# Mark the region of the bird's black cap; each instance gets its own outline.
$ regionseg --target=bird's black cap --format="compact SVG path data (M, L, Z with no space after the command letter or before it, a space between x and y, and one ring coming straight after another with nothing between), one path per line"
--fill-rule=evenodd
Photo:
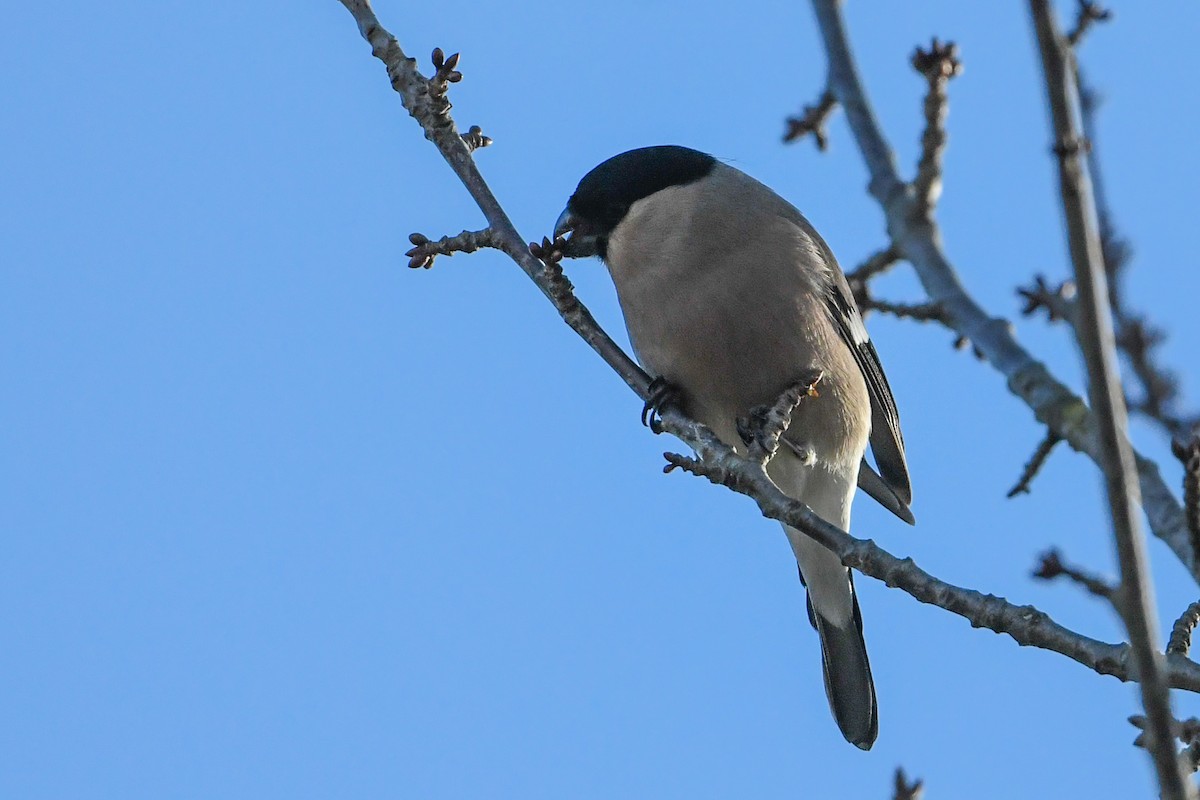
M626 214L633 203L669 187L688 184L707 176L718 161L712 156L686 147L672 145L659 145L631 150L610 158L594 168L582 179L566 207L573 217L586 221L593 234L604 239Z

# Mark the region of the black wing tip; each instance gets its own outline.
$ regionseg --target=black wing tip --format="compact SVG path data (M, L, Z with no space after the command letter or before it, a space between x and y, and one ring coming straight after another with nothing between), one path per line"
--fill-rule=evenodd
M910 507L911 499L911 489L906 481L899 485L902 491L898 491L895 484L883 477L864 459L861 463L858 478L858 485L866 494L907 524L915 525L916 521Z
M877 737L877 731L875 731L870 734L870 738L856 741L848 739L849 742L864 752L871 750Z

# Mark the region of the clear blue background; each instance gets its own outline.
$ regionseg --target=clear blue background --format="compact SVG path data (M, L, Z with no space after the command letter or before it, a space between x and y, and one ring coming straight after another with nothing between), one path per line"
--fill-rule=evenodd
M498 253L441 259L431 272L405 269L408 232L439 235L482 226L480 214L406 113L339 3L11 3L0 26L0 420L0 795L7 798L192 797L886 797L897 764L927 779L931 797L1152 797L1152 775L1124 717L1138 709L1135 688L982 630L869 579L858 580L880 699L881 738L864 754L839 737L824 700L817 647L784 536L745 499L683 475L661 476L661 451L679 446L639 427L639 401L562 323L529 281ZM426 66L434 45L465 54L453 99L459 125L481 124L497 141L478 161L527 239L546 233L581 174L604 158L633 146L675 141L713 152L770 184L805 211L849 267L884 243L880 211L865 194L866 174L840 115L831 122L831 152L779 144L784 118L817 95L825 68L807 3L380 3L379 17ZM1036 554L1057 544L1075 561L1112 574L1112 554L1095 468L1078 454L1057 451L1029 497L1003 497L1043 432L994 371L951 349L946 329L874 316L869 321L900 404L916 487L917 528L910 530L868 501L857 506L854 529L950 581L1039 605L1065 624L1109 641L1121 635L1109 610L1072 587L1030 580ZM948 253L991 313L1016 316L1015 285L1067 271L1039 68L1023 4L854 2L846 8L856 54L901 165L916 162L923 84L906 59L933 34L960 42L967 72L954 82L942 220ZM1117 218L1138 249L1129 295L1172 332L1164 361L1188 369L1187 398L1198 403L1195 239L1200 11L1192 4L1126 4L1082 48L1089 75L1108 97L1100 141ZM1018 318L1019 339L1079 388L1079 363L1064 330ZM615 335L624 333L610 284L599 263L568 265L581 296ZM1170 552L1153 542L1159 604L1169 622L1198 592ZM1138 423L1134 435L1175 486L1180 475L1160 433ZM920 296L904 267L878 285L893 300Z

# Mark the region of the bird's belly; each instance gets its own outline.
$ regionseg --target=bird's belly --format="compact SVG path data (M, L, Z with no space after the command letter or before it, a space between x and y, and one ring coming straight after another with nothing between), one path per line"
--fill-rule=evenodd
M653 375L661 376L682 391L685 412L714 430L727 444L740 445L735 422L755 406L772 403L791 385L818 370L824 373L815 397L806 397L794 414L788 438L811 448L819 461L857 462L869 434L868 404L865 382L845 343L840 340L823 306L798 286L796 292L768 298L739 297L737 287L726 283L718 298L698 286L667 292L634 292L632 297L658 297L654 305L622 302L630 337L639 360ZM814 353L825 353L827 363L817 363Z

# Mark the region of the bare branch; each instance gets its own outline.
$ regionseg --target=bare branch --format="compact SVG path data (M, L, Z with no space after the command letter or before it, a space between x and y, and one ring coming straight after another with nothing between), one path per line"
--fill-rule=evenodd
M888 268L897 258L890 248L875 253L861 266L846 276L857 306L864 317L872 310L902 318L908 318L921 322L936 321L947 325L947 317L939 303L933 302L914 304L895 303L877 299L872 295L868 281L871 277Z
M588 310L569 291L563 292L565 279L558 264L549 264L533 255L480 173L471 155L472 149L459 133L449 114L449 104L444 95L430 91L430 81L419 73L415 60L406 56L395 37L380 25L368 0L340 0L354 18L363 37L371 46L373 55L384 63L392 86L413 118L421 125L427 139L436 146L482 211L492 232L496 246L516 262L552 302L566 323L589 344L643 400L648 398L649 376L602 330Z
M947 87L950 79L961 73L962 66L958 59L958 48L952 41L942 45L935 36L928 51L917 47L911 59L912 66L927 79L928 87L924 103L925 128L922 137L922 151L913 185L919 211L924 214L929 213L937 203L942 191L942 163L947 141L945 124L948 113L948 98Z
M783 143L790 143L798 140L808 134L812 134L818 149L823 152L827 149L828 141L825 125L838 105L832 93L827 89L822 92L815 105L805 105L800 116L788 117L785 121L787 128L783 137Z
M1169 654L1175 654L1187 656L1191 645L1191 636L1196 626L1200 621L1200 600L1188 606L1176 621L1173 626L1166 651Z
M1111 11L1102 7L1097 3L1090 0L1079 0L1077 16L1075 26L1067 36L1067 41L1072 48L1076 47L1094 23L1108 21L1112 16Z
M737 421L738 432L748 446L748 458L762 466L766 466L775 456L782 436L790 426L794 411L806 397L819 397L817 387L824 377L824 371L819 370L805 376L787 389L772 406L761 406L751 409L748 417Z
M871 177L869 189L886 213L888 231L898 253L911 262L930 299L939 303L946 313L949 326L974 347L1007 379L1009 389L1029 406L1038 420L1061 435L1072 448L1088 455L1097 464L1103 463L1096 421L1086 405L1016 341L1006 321L992 317L967 293L955 269L944 252L936 221L913 212L916 206L914 191L900 178L892 152L879 127L854 64L838 0L812 0L829 62L829 85L842 106ZM1200 563L1193 555L1181 507L1151 460L1137 457L1144 507L1154 534L1164 541L1200 583Z
M1200 434L1195 434L1187 444L1172 440L1172 452L1184 467L1183 487L1183 502L1188 526L1194 551L1200 554Z
M902 767L897 767L894 777L894 785L893 800L922 800L924 786L922 779L915 779L910 784Z
M1039 444L1034 453L1026 464L1018 481L1011 490L1007 493L1006 497L1011 499L1020 494L1028 494L1031 490L1031 483L1048 458L1055 445L1062 441L1061 437L1051 429Z
M900 256L890 243L888 246L872 254L861 264L845 276L851 284L858 283L866 283L871 278L888 270L900 260Z
M1165 334L1142 317L1131 316L1122 309L1122 316L1116 334L1116 343L1124 354L1142 388L1142 399L1136 403L1134 410L1163 424L1169 434L1180 434L1186 432L1196 422L1178 416L1171 410L1179 395L1178 381L1173 374L1157 366L1154 360L1154 351L1165 339Z
M1042 555L1038 567L1032 573L1032 577L1044 580L1051 580L1061 577L1065 577L1085 588L1090 593L1098 597L1108 600L1117 606L1117 589L1107 582L1079 568L1073 567L1062 561L1058 549L1051 549Z
M1088 166L1093 185L1093 194L1096 202L1102 252L1107 273L1111 283L1110 294L1115 310L1122 305L1122 287L1117 278L1132 259L1133 251L1128 241L1121 236L1115 224L1113 215L1107 197L1101 164L1098 157L1098 114L1103 99L1086 81L1077 60L1075 61L1076 79L1083 133L1091 145L1088 152Z
M408 266L412 268L430 268L438 254L449 256L456 252L471 253L483 248L493 248L498 246L490 228L477 231L464 231L454 236L445 236L433 242L421 233L410 233L409 240L414 246L404 254L410 258Z
M1157 348L1165 339L1165 334L1145 317L1127 306L1123 286L1126 269L1132 258L1132 248L1118 231L1107 199L1097 144L1097 117L1100 101L1099 96L1084 83L1082 73L1076 63L1076 75L1083 133L1091 145L1087 154L1088 169L1093 183L1102 254L1110 289L1110 300L1116 332L1116 342L1140 387L1140 397L1130 403L1130 409L1156 422L1171 436L1184 436L1200 428L1200 416L1182 414L1177 407L1180 393L1178 380L1174 372L1157 364Z
M937 302L914 304L893 303L881 300L865 295L857 302L864 315L869 311L877 311L895 316L899 318L906 318L921 322L935 321L945 324L947 315Z
M1030 0L1031 13L1040 49L1059 162L1059 177L1068 231L1068 242L1079 295L1079 319L1076 329L1087 368L1090 400L1099 428L1101 468L1104 474L1121 575L1121 603L1116 603L1128 632L1141 682L1142 701L1149 721L1150 747L1163 795L1171 799L1194 795L1181 772L1170 738L1171 709L1167 687L1162 678L1149 565L1138 510L1140 499L1132 450L1127 437L1127 415L1117 362L1112 316L1087 166L1078 143L1082 141L1070 46L1059 33L1049 0Z
M666 452L664 473L680 469L751 497L764 515L800 530L836 554L845 565L908 593L919 601L943 608L968 620L974 626L1010 636L1020 645L1052 650L1100 673L1127 681L1136 679L1130 646L1103 643L1063 627L1035 607L1014 605L1002 598L949 584L920 569L911 558L899 559L871 541L858 539L819 518L810 508L780 492L759 465L753 465L720 442L710 430L685 418L674 408L663 410L663 427L696 448L697 458ZM1171 686L1200 693L1200 665L1178 655L1168 657Z

